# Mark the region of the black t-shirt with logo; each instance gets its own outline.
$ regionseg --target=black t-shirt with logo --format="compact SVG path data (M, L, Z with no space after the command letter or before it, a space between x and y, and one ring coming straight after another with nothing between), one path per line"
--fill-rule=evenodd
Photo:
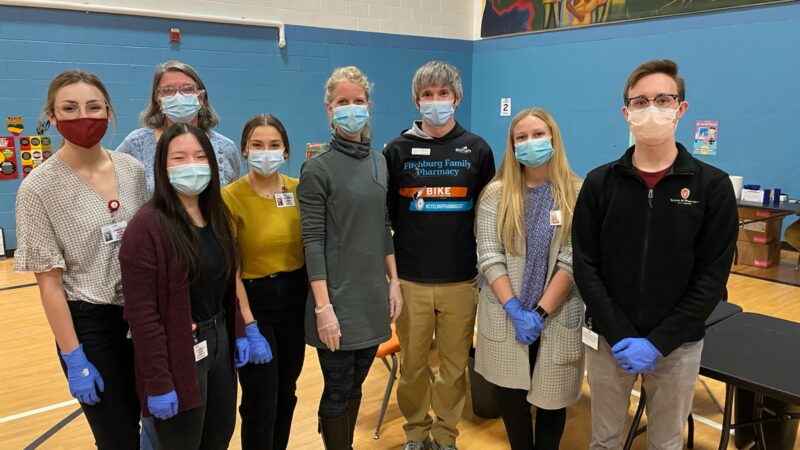
M482 190L495 174L494 158L490 147L483 139L457 124L451 132L440 138L432 138L423 134L418 123L414 127L389 143L384 150L389 176L389 189L387 203L394 233L395 254L400 278L412 281L435 283L467 281L477 276L477 259L474 229L475 205Z

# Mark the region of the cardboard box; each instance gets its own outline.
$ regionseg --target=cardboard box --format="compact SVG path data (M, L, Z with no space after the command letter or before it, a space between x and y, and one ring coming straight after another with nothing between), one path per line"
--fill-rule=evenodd
M741 241L737 241L737 263L755 267L766 268L779 263L780 259L780 250L781 252L780 242L776 242L769 244L763 244Z
M777 217L764 220L759 220L754 222L746 223L739 228L738 240L742 241L762 244L766 244L778 241L779 242L781 238L782 225L783 217ZM753 219L744 219L746 221Z
M746 207L738 206L738 217L741 219L762 219L769 218L785 214L777 211L771 211L763 208L755 207Z

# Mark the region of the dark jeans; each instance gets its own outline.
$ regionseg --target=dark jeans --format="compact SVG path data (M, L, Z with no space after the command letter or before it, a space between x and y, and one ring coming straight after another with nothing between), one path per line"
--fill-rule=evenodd
M532 423L531 405L527 400L527 390L521 389L513 389L496 386L496 394L509 441L512 450L558 450L560 441L565 427L566 419L566 408L551 410L536 407L535 435ZM539 346L539 339L529 346L530 373L532 374L536 363L536 358Z
M99 305L81 301L67 301L77 337L89 362L95 366L104 381L104 392L97 391L101 401L93 405L80 404L90 426L98 449L139 449L139 426L140 404L135 387L133 348L132 341L127 338L128 326L122 315L123 307L113 305ZM62 368L66 375L66 366L59 353L59 358Z
M222 450L227 449L235 427L237 386L230 348L230 340L224 319L219 319L214 323L204 322L199 324L196 334L197 342L207 341L208 356L197 362L197 374L202 403L200 407L180 412L175 416L167 420L153 419L159 448L165 450L199 449Z
M347 413L347 404L349 400L360 399L362 394L361 388L377 353L378 345L369 348L350 351L339 350L332 352L326 349L317 349L324 382L324 387L319 406L319 417L326 419L334 419Z
M239 380L242 387L242 398L239 411L242 418L241 437L243 450L286 450L288 443L294 410L297 403L296 382L302 370L305 352L304 331L304 315L308 286L306 271L302 269L294 272L252 280L243 280L253 314L258 323L259 330L269 343L273 356L272 361L266 364L247 364L239 370ZM277 302L283 305L276 312L273 307Z

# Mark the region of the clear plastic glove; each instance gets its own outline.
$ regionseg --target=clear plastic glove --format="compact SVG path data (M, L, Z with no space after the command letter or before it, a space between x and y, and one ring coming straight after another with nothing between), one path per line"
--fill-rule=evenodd
M657 365L657 357L662 356L647 338L624 338L612 347L612 352L615 359L620 368L626 372L632 374L649 372L655 370Z
M168 419L174 416L178 413L178 400L175 389L167 393L156 396L147 396L147 405L150 412L153 416L159 419L164 420Z
M541 333L543 326L541 319L535 312L523 309L516 295L509 300L502 306L515 327L515 338L521 343L525 345L530 345L538 339Z
M393 324L402 312L403 304L404 303L400 286L400 282L395 280L390 282L389 291L389 305L390 319Z
M60 353L67 367L67 376L69 388L71 395L79 401L88 405L94 405L101 401L97 391L104 392L104 383L103 379L96 368L88 361L80 343L76 349L68 353Z
M271 349L268 342L260 332L256 321L244 327L245 329L245 333L248 344L249 344L250 352L248 362L256 364L262 364L270 362L273 357Z
M315 308L317 329L319 336L322 341L331 351L335 351L339 349L340 343L341 332L339 323L334 311L332 304L328 304L320 308Z
M240 368L245 365L248 361L250 357L250 349L248 339L244 337L236 338L235 345L236 349L236 353L234 356L234 365L236 369Z

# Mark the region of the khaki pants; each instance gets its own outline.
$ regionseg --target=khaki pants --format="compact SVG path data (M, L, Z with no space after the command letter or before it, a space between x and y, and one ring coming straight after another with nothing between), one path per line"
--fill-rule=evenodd
M472 341L476 312L477 280L453 283L419 283L401 280L401 288L404 299L404 308L395 325L401 348L400 377L397 390L397 403L407 422L404 427L408 440L423 442L430 433L439 444L453 444L458 435L457 424L464 409L467 387L465 370ZM435 334L440 369L432 384L427 369L429 351ZM431 407L437 419L433 421L429 413Z
M647 437L649 450L682 450L684 441L683 432L691 409L704 341L698 341L678 348L667 356L658 358L656 371L641 374L643 387L646 391ZM592 437L589 450L622 449L626 431L631 390L638 376L626 373L618 366L605 339L600 338L597 351L587 347L588 367L588 377L591 395Z

